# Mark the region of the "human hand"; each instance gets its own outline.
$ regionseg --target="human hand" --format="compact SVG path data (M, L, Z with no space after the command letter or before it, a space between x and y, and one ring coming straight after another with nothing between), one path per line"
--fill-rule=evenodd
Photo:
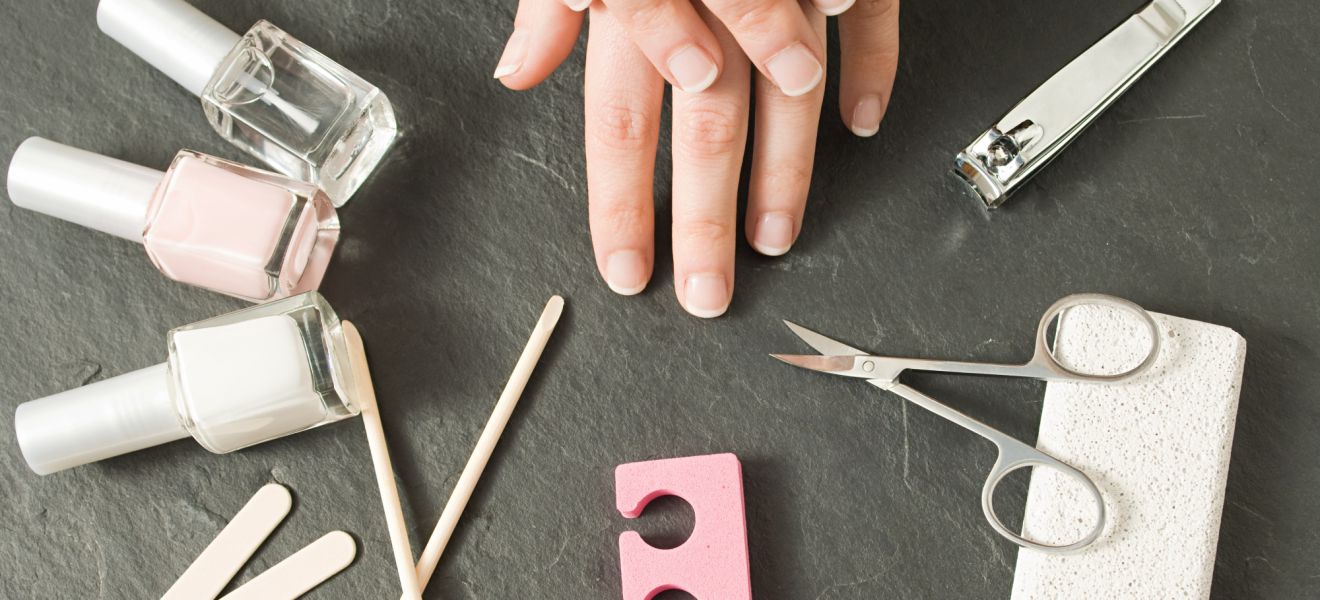
M579 10L591 9L584 87L586 151L590 224L598 269L610 288L624 296L639 293L649 281L654 261L653 175L665 81L672 83L673 243L675 288L679 303L693 316L714 317L726 312L732 298L738 186L746 140L751 93L756 95L757 111L745 228L748 241L760 253L773 256L787 253L800 232L810 182L825 70L825 15L849 11L840 19L841 63L840 109L844 122L860 137L876 134L893 85L898 53L898 0L812 0L596 0L521 0L512 34L494 75L511 89L528 89L546 78L571 52L583 20Z

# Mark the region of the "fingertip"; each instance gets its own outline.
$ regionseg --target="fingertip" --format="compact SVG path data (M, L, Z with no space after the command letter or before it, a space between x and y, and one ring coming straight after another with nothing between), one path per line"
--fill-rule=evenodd
M602 269L602 274L608 287L617 294L625 296L630 296L638 294L646 288L650 275L650 267L648 262L641 252L634 250L617 250L608 256Z
M610 290L615 293L622 296L632 296L640 294L645 288L647 284L643 283L631 288L626 288L618 286L607 279L606 283Z
M581 13L589 9L593 2L593 0L563 0L564 4L571 10Z
M545 79L543 77L537 78L527 76L524 74L514 73L504 77L497 77L496 79L507 88L514 91L524 91L532 88Z
M547 70L545 73L538 73L526 68L522 68L506 74L502 74L497 71L495 78L501 84L508 89L516 91L524 91L534 87L546 79L552 71Z
M708 319L719 317L725 313L731 303L731 291L727 279L723 274L708 272L689 275L685 280L684 293L680 303L687 312L699 318Z
M699 93L709 88L717 79L719 75L719 66L706 50L695 44L688 44L673 53L667 61L666 65L673 79L673 83L681 90L688 93Z
M885 108L882 98L877 94L868 94L861 97L852 108L850 114L845 114L844 118L850 130L858 137L867 138L877 135Z
M855 4L856 0L814 0L813 3L817 10L826 16L837 16L842 14L851 8Z
M824 77L824 67L811 50L801 43L796 43L770 58L765 64L771 78L786 96L793 97L805 95L820 85Z
M523 68L527 58L530 33L524 30L515 30L508 39L493 74L493 78L502 80L516 74Z
M519 6L519 12L514 24L514 31L509 35L492 76L511 90L524 90L533 87L548 77L571 54L583 21L583 15L573 11L557 0L523 0Z
M758 253L772 257L781 256L787 253L795 242L797 225L796 221L790 213L782 211L773 211L760 216L756 221L749 236L749 243Z

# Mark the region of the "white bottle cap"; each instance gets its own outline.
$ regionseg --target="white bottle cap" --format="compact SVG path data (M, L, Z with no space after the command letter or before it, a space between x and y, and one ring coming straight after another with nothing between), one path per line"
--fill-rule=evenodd
M101 30L196 95L200 95L224 59L237 44L240 36L182 0L101 0L97 10L97 22Z
M34 136L22 143L13 155L8 174L8 190L11 201L16 205L141 243L149 204L156 188L165 175L160 171L75 148Z
M20 404L15 413L15 428L20 449L30 468L39 476L188 437L189 433L178 417L169 390L167 365L163 363L61 393Z

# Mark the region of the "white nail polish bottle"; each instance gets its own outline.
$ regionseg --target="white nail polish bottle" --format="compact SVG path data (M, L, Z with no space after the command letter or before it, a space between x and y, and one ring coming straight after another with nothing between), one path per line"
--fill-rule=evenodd
M168 362L19 405L14 416L20 449L33 472L43 475L191 436L210 452L225 453L356 415L359 411L351 396L354 383L340 320L321 295L311 292L239 311L172 330L168 335Z

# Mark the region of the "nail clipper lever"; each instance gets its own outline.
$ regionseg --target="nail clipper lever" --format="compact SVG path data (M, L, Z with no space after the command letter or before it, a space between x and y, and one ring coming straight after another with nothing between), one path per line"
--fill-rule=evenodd
M996 208L1017 188L1058 154L1218 4L1221 0L1153 0L1049 79L955 157L954 172L990 208Z

